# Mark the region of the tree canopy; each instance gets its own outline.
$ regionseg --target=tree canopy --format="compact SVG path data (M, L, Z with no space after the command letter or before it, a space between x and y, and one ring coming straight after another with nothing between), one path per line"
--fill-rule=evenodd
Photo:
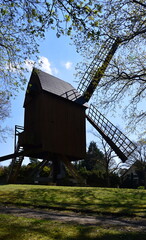
M8 116L9 118L10 110L10 102L7 98L6 94L3 91L0 95L0 122L3 122ZM6 134L11 132L9 128L7 127L2 127L0 124L0 142L1 140L4 141L5 139Z
M25 65L26 61L37 56L38 52L39 40L45 38L45 31L52 29L56 31L56 36L59 37L63 34L71 35L72 30L77 32L81 31L85 33L89 36L94 32L95 35L95 32L93 27L94 17L100 10L100 6L92 1L60 0L54 0L50 1L44 0L38 0L34 1L28 0L20 0L10 1L2 0L0 4L1 9L0 12L1 16L0 27L0 67L1 79L0 86L8 95L12 95L14 90L18 89L21 85L21 88L26 81L24 73Z
M88 151L87 151L85 160L83 164L84 167L86 167L86 169L90 171L94 169L101 169L99 170L103 171L102 167L103 163L102 162L104 161L104 157L103 153L99 150L95 142L93 141L91 141L88 148Z
M52 29L56 31L56 37L60 37L62 35L66 35L70 36L72 31L77 32L82 31L90 37L94 33L95 36L94 25L93 27L94 18L101 9L100 5L90 0L77 1L75 0L18 0L13 1L3 0L0 3L0 15L1 19L0 24L0 115L0 121L7 117L9 112L8 105L9 99L17 93L23 87L26 82L27 63L31 60L36 61L38 56L39 41L45 38L46 31ZM0 129L0 134L2 133L2 129ZM8 111L5 111L6 107Z
M87 39L85 35L80 34L80 39L77 34L74 38L74 40L77 46L82 52L85 58L82 64L78 68L80 78L81 78L92 58L96 55L102 44L104 45L108 38L115 39L119 36L121 43L109 66L97 88L97 95L96 104L100 107L114 110L116 107L123 108L124 112L123 116L125 116L128 121L129 126L133 126L135 130L138 123L140 126L144 126L144 122L146 118L146 111L141 103L145 101L146 81L146 52L145 48L146 38L146 5L144 0L135 1L133 0L100 0L99 2L102 6L101 14L97 15L98 24L97 28L100 34L98 41L93 39ZM82 44L83 41L86 44Z
M130 166L137 161L140 162L141 162L142 165L146 165L146 139L142 139L138 140L135 144L137 146L136 150L132 153L128 160L124 165L129 166Z
M116 166L114 159L114 154L113 156L112 151L102 139L102 143L100 149L98 145L98 148L96 142L92 141L90 142L86 155L85 159L76 164L76 167L79 172L87 182L88 186L94 186L107 187L112 186L114 187L118 185L119 181L119 179L117 175L114 171L119 166Z

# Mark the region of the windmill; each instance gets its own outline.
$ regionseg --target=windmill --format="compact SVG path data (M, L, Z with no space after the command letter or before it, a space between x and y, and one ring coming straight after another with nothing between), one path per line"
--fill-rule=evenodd
M12 158L11 170L9 175L8 182L11 183L15 182L19 172L24 156L33 157L43 159L39 166L40 170L50 159L53 164L53 173L52 175L53 181L57 181L57 178L62 175L62 161L74 177L80 182L83 180L78 175L71 162L80 160L85 157L86 147L85 120L87 119L97 131L98 131L111 147L122 161L125 162L128 157L135 149L135 145L117 128L92 105L88 106L87 104L96 89L96 88L120 43L119 37L115 40L109 39L99 51L93 60L90 66L86 70L77 90L72 85L46 73L36 69L33 69L27 89L24 104L25 111L24 124L24 130L21 126L16 126L15 131L15 146L14 153L0 158L1 161ZM88 113L85 112L88 107Z

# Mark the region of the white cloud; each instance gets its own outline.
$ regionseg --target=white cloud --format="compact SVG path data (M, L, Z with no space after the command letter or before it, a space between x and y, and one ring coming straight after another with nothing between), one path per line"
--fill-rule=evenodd
M35 65L38 65L38 66L42 71L46 72L50 74L52 74L52 71L51 64L47 58L42 56L40 58L39 56L38 64ZM37 66L34 66L36 67L37 67Z
M28 60L28 58L25 62L25 67L30 71L32 71L33 66L34 67L39 69L47 73L52 74L57 74L58 72L57 68L54 68L49 61L48 58L44 57L45 56L40 56L38 60L38 62L34 62L33 60Z
M65 63L64 64L64 65L67 70L71 69L72 65L72 62L68 61Z
M53 72L53 74L57 75L59 71L58 70L58 69L54 67L52 70Z

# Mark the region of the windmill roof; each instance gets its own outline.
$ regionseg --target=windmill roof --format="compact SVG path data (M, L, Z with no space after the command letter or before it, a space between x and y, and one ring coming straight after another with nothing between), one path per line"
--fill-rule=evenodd
M71 85L71 84L64 81L47 73L37 69L34 69L34 70L38 77L41 85L42 90L46 91L59 96L62 97L63 97L69 100L74 101L82 95Z

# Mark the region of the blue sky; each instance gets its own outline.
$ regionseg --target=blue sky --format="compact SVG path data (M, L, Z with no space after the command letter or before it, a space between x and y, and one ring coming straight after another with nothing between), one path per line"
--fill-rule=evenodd
M75 73L75 65L81 61L81 57L76 51L74 46L69 44L71 43L68 37L60 37L59 40L56 36L55 31L49 31L46 35L46 40L40 41L40 51L39 58L42 62L42 70L51 74L59 78L72 84L76 88L78 84L76 79L74 75ZM20 91L18 95L12 102L12 106L11 117L6 120L4 124L10 126L14 131L15 125L23 126L24 116L23 102L24 100L25 91ZM5 142L0 143L0 156L1 156L13 153L14 149L14 140L13 136L7 138ZM119 126L124 130L124 123L119 116L120 111L115 118L110 119L112 123ZM92 128L88 123L87 126L87 146L91 140L96 140L94 135L90 132ZM27 76L28 82L31 72L31 68L29 64L27 64L30 72ZM7 161L0 163L0 165L8 165L11 161ZM31 61L33 59L28 59Z

